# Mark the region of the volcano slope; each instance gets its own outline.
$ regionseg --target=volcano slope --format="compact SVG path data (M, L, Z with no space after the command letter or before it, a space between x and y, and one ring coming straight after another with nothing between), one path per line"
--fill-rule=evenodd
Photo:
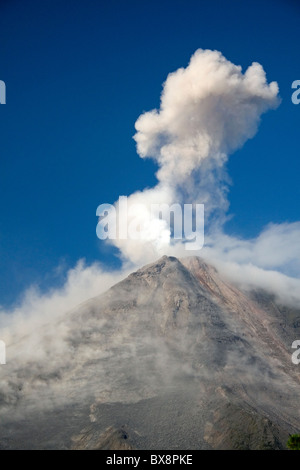
M300 334L300 311L277 304L272 296L262 291L246 293L222 279L216 270L197 257L179 259L165 256L133 273L100 296L93 298L67 313L37 328L25 336L18 333L10 335L13 339L7 346L7 364L0 367L0 449L11 449L277 449L284 449L289 433L298 432L300 427L299 401L300 397L299 370L291 361L291 344Z

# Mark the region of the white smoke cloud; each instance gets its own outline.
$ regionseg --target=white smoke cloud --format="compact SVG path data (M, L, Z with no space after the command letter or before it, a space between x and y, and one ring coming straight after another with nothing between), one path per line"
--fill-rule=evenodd
M188 66L169 74L163 86L160 109L144 113L138 119L135 126L137 131L134 137L137 144L137 151L141 158L151 157L160 165L157 173L158 183L156 187L135 193L128 198L129 207L140 205L145 210L134 210L128 224L134 217L139 220L144 236L142 240L122 239L118 238L112 242L120 249L123 257L141 265L164 254L182 253L183 241L174 242L166 234L166 225L153 217L152 222L153 231L149 227L149 213L151 204L196 203L205 205L205 234L219 230L226 220L229 205L227 197L229 180L225 165L229 155L244 144L246 140L254 136L257 130L261 115L268 110L277 107L279 103L277 82L267 83L265 72L260 64L254 63L243 73L241 67L233 64L224 58L220 52L199 49L193 55ZM124 216L116 204L120 218Z
M293 222L295 223L270 224L262 230L260 234L255 238L246 240L226 235L222 232L210 237L206 251L208 254L213 251L216 257L220 257L226 261L232 261L241 264L251 263L261 268L270 269L277 269L290 275L297 275L300 271L300 222Z
M252 239L243 239L227 235L222 231L208 237L206 245L200 254L209 262L216 266L222 275L245 289L259 288L264 289L274 294L280 302L298 308L300 300L300 222L276 224L272 223L265 227L257 237Z
M225 261L221 258L215 258L210 256L209 259L217 268L220 274L226 279L227 279L244 290L261 289L275 296L276 300L284 305L292 307L299 308L300 296L300 279L291 277L273 269L267 269L261 268L251 263L251 262L243 264L232 261Z
M126 276L129 272L125 268L117 272L104 270L100 264L94 263L93 265L87 266L83 260L80 260L75 267L68 271L66 281L62 287L53 289L45 293L41 293L37 287L31 287L26 291L20 304L12 309L0 309L1 339L5 341L8 345L14 342L18 337L29 335L37 331L40 326L56 321L60 318L63 318L64 314L76 307L83 302L102 293Z

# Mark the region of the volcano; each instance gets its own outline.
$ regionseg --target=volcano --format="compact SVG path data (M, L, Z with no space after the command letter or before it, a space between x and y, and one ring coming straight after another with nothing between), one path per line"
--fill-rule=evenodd
M0 367L0 449L148 449L152 450L235 449L284 449L290 433L300 432L300 384L299 367L291 362L291 343L300 337L300 310L279 304L275 296L262 290L244 291L232 284L214 268L198 257L178 258L164 256L159 260L136 271L101 295L84 302L76 308L37 328L28 335L17 334L7 346L7 364Z

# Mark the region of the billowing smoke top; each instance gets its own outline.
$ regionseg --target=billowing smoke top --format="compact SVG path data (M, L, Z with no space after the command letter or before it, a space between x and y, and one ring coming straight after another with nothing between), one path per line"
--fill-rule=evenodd
M215 159L214 165L222 165L228 153L233 152L256 133L261 114L269 109L277 106L278 85L274 82L267 84L265 73L261 65L254 62L243 75L241 67L226 60L220 52L216 51L198 49L193 55L187 68L181 68L168 76L163 88L160 110L153 110L140 116L136 123L137 132L134 137L137 143L137 151L141 157L153 157L159 164L160 168L157 175L160 181L169 185L180 184L207 158Z

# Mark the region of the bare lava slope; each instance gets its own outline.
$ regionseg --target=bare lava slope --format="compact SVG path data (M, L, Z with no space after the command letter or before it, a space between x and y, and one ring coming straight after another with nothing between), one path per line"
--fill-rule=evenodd
M11 359L1 370L0 401L0 448L44 449L48 448L79 449L277 449L284 448L289 433L300 431L299 403L300 395L299 372L291 360L291 342L300 335L300 312L276 304L274 298L264 292L245 293L221 278L216 270L197 257L179 259L165 256L159 260L138 270L100 296L89 300L67 314L26 337L19 337L8 347L7 354Z

